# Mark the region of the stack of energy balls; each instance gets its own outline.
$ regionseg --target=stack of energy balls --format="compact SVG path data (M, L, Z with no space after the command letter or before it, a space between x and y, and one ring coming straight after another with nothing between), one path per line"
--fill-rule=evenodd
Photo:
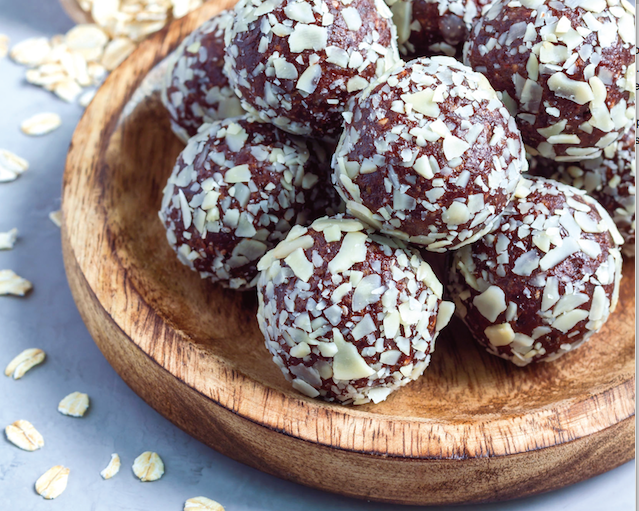
M187 143L165 187L160 216L178 258L205 278L237 291L258 288L258 321L273 359L294 388L306 395L346 404L378 403L399 387L418 378L428 366L437 336L456 311L480 344L493 354L519 365L553 360L580 345L601 328L617 305L622 264L621 245L626 256L634 256L635 203L634 112L634 8L623 0L495 0L405 0L281 0L240 0L235 9L216 16L186 38L170 59L163 97L175 133ZM436 253L449 254L444 286L427 261Z

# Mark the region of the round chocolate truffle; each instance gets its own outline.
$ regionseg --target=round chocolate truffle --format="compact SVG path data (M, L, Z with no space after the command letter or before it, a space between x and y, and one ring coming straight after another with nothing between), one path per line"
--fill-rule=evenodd
M161 99L169 113L172 128L176 135L185 142L194 135L202 124L242 115L244 112L240 105L240 101L231 88L223 72L224 56L224 32L234 19L229 11L224 11L206 22L184 39L169 60Z
M409 58L438 55L461 56L463 44L467 39L474 23L479 18L482 8L491 0L386 0L393 14L393 20L397 27L398 43L401 54Z
M432 251L444 252L471 243L486 233L512 197L521 173L527 166L523 144L516 123L484 77L450 57L419 58L397 68L353 100L351 112L345 114L344 130L333 159L333 181L351 213L383 232L423 246Z
M236 7L234 24L228 32L225 71L244 108L263 121L270 122L291 133L319 138L337 139L342 126L341 114L348 99L399 61L395 31L390 11L382 0L354 0L347 2L336 2L301 0L243 0Z
M245 116L212 123L204 126L188 143L180 155L166 186L159 216L167 229L167 238L182 263L199 272L201 277L234 289L247 289L255 285L258 273L256 266L260 257L284 238L293 225L307 221L318 215L313 205L323 186L316 186L327 173L327 156L320 146L290 135L269 124L258 123Z
M531 159L530 173L552 178L585 191L599 202L604 208L610 214L625 242L621 249L624 255L634 258L635 252L635 211L636 207L635 194L636 163L635 154L635 128L633 124L620 141L614 143L603 150L603 155L595 159L569 164L563 164L539 157Z
M258 266L261 272L258 284L258 321L273 359L296 390L310 396L347 404L379 403L395 390L420 376L428 365L438 332L447 325L454 310L454 304L442 300L442 286L427 263L414 251L405 247L402 242L374 234L359 221L339 216L319 218L308 228L295 225L285 240L261 259Z
M462 248L455 254L448 289L455 302L457 311L476 339L489 352L521 366L537 361L550 361L578 347L601 328L617 305L622 261L618 246L623 241L610 217L598 203L582 191L555 181L532 176L521 181L514 201L501 217L498 228L473 245Z
M516 118L529 153L560 161L577 161L600 157L603 149L619 139L634 119L635 90L635 19L633 7L625 0L532 0L497 0L483 15L475 25L464 51L465 61L475 70L485 74L493 87L502 93L502 99Z

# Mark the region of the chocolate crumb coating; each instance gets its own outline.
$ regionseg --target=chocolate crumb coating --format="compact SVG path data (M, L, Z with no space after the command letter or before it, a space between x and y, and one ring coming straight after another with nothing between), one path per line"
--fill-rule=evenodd
M332 160L334 184L345 201L349 212L382 232L425 247L430 251L443 252L471 243L486 233L511 199L522 171L527 168L524 147L515 121L484 77L450 57L419 58L397 68L353 100L351 111L345 114L345 128Z
M244 290L255 286L257 278L257 262L263 254L284 238L293 225L302 224L322 214L328 202L322 195L327 187L327 155L320 145L288 134L269 124L260 123L245 116L216 122L204 126L189 142L180 155L166 186L159 216L167 231L167 239L182 263L199 272L201 277L234 289Z
M559 161L578 161L601 157L602 150L620 138L634 121L635 89L635 9L625 0L518 0L497 0L483 15L476 24L464 49L464 60L475 70L485 74L492 86L502 94L502 100L516 117L529 153Z
M223 73L224 55L224 32L234 18L229 11L224 11L206 22L186 37L171 57L167 69L162 95L162 100L170 116L173 132L186 143L195 134L202 124L242 115L244 112L240 105L240 101L231 88L226 77Z
M395 30L390 11L382 0L354 0L347 2L296 0L242 0L236 6L234 23L228 32L225 71L244 108L263 121L270 122L290 133L324 139L337 139L342 127L341 115L347 100L399 61Z
M621 249L623 254L628 257L634 257L635 253L636 165L635 142L636 138L634 125L629 129L620 141L614 143L604 149L601 157L591 160L586 160L569 164L563 164L539 157L531 157L530 174L552 178L585 191L599 202L611 216L625 242Z
M610 217L600 205L583 191L545 178L530 176L520 182L514 201L501 217L498 228L473 245L461 248L455 255L447 288L456 303L456 310L476 339L490 353L506 359L519 366L538 361L551 361L580 346L602 327L617 305L622 261L619 245L624 242Z
M418 378L428 365L437 335L448 323L454 310L453 304L442 300L442 286L429 266L416 251L408 248L400 241L375 234L359 221L340 216L319 218L308 228L295 226L284 241L262 258L258 267L261 271L258 283L258 321L273 359L294 388L308 396L346 404L377 403L386 399L391 392Z
M399 52L408 59L425 56L444 55L461 58L463 45L467 39L474 23L479 19L482 9L491 0L386 0L393 14L393 20L397 28Z

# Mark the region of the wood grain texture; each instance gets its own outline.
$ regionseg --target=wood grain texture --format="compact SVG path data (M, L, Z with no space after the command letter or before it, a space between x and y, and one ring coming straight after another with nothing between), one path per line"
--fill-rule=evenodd
M125 108L146 76L194 27L233 2L211 2L148 40L108 78L78 125L68 157L63 190L63 245L68 278L80 312L97 344L124 380L154 408L198 439L225 454L257 468L300 483L352 496L383 501L417 504L454 503L512 498L557 488L608 470L634 458L634 268L632 261L624 266L620 305L605 328L580 349L551 364L541 364L521 369L486 353L473 342L464 326L456 320L440 336L430 365L423 378L392 395L383 404L343 407L309 399L294 392L269 358L255 319L256 301L254 294L229 291L203 281L176 260L157 217L162 189L182 144L173 136L157 93L144 89L136 93L140 103Z

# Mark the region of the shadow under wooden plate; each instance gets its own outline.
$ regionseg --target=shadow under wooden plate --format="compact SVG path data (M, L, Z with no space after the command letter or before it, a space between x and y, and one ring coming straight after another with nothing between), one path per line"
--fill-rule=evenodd
M473 342L464 326L456 320L440 335L432 361L423 378L399 391L380 404L349 408L309 399L293 391L267 353L255 319L256 301L254 294L229 291L203 281L175 259L157 216L161 192L182 145L173 134L157 93L144 88L136 93L142 101L122 113L147 74L194 28L230 3L210 3L151 38L108 78L81 120L73 137L64 178L63 203L63 244L67 274L79 310L98 346L123 379L149 404L187 432L226 455L280 477L336 493L380 501L415 504L461 503L513 498L558 488L609 470L634 457L634 261L625 264L620 305L605 328L580 349L555 362L521 369L487 354Z

